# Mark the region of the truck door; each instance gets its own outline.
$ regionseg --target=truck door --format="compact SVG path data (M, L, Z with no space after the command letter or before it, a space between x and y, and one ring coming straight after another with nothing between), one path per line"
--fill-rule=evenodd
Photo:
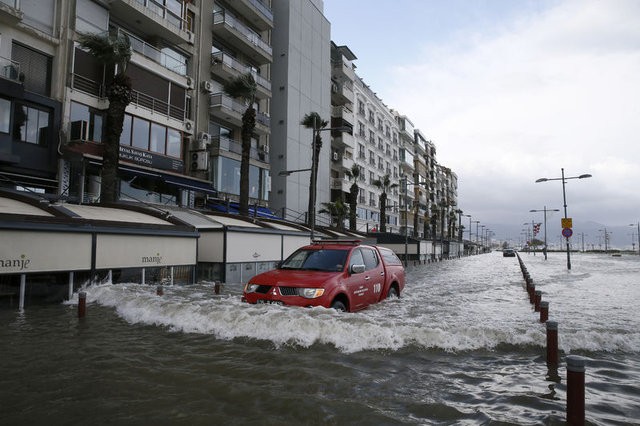
M381 293L384 287L386 277L385 276L385 272L383 264L376 250L368 247L361 247L363 257L365 264L365 278L364 278L367 288L369 289L367 299L369 305L377 302L380 300Z
M349 262L349 276L345 281L349 294L352 307L352 310L356 310L364 308L370 303L369 299L371 291L368 282L371 279L366 279L369 275L367 271L364 257L361 248L356 248L352 250ZM353 265L364 266L365 271L361 272L353 273Z

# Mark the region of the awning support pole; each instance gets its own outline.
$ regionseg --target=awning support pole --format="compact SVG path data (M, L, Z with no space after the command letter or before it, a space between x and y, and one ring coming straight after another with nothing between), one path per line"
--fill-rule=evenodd
M70 300L72 299L74 284L74 272L72 271L70 272L69 273L69 279L68 296L68 300Z
M23 312L24 308L25 295L26 283L26 274L21 274L20 279L20 285L19 306L19 311Z

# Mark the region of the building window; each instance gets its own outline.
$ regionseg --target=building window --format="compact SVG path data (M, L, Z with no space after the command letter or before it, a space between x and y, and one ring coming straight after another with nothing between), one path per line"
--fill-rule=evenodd
M0 97L0 133L9 133L10 127L10 119L11 105L11 101Z
M47 110L42 109L32 106L16 103L14 110L13 124L14 132L14 140L24 142L45 146L48 144L48 138L51 127L51 113Z
M24 87L28 90L44 96L50 96L51 80L51 72L52 62L51 58L39 52L14 42L12 45L12 59L20 64L20 71L24 78Z
M88 140L95 142L102 142L103 114L99 111L89 107L89 106L74 102L71 102L70 115L70 122L80 121L84 121L88 123L89 129ZM123 134L125 131L123 128Z
M123 124L123 129L120 139L120 145L127 146L132 146L136 148L177 158L182 158L182 135L180 131L156 123L152 123L144 119L126 114Z

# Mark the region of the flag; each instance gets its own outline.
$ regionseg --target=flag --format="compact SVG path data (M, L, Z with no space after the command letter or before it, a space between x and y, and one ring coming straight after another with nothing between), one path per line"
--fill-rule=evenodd
M534 224L533 229L533 235L534 237L539 233L540 229L541 223L536 223L538 224Z

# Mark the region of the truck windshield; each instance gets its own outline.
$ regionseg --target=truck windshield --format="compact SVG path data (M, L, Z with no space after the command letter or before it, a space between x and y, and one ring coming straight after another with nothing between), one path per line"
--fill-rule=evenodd
M343 270L348 252L348 250L336 250L324 249L316 250L300 249L294 253L281 264L281 269L287 269L310 270L334 272L338 272Z

